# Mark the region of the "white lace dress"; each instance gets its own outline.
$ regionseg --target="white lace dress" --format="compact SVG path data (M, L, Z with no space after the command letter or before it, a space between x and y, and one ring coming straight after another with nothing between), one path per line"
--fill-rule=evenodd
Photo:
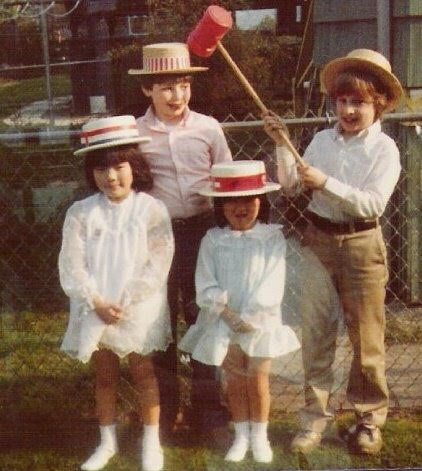
M70 299L70 314L68 326L61 348L70 355L84 362L88 362L93 352L101 347L108 348L121 357L133 352L145 355L155 350L165 350L172 339L167 299L167 278L174 251L174 244L170 219L163 203L142 192L136 193L132 191L122 203L113 203L103 194L99 193L75 203L68 209L64 223L62 245L59 257L59 271L62 288ZM93 300L97 295L124 308L124 317L115 324L107 325L97 315L93 309Z
M226 355L230 343L238 344L248 356L271 358L286 354L299 348L299 342L293 330L288 326L282 324L281 309L285 280L285 268L286 242L279 225L270 225L257 222L252 229L245 231L233 231L227 227L210 229L202 241L199 253L196 274L197 305L201 308L196 324L191 326L179 344L181 350L191 353L193 358L203 363L213 365L221 365ZM239 312L241 319L255 327L254 331L247 333L234 333L220 316L226 304L231 310Z

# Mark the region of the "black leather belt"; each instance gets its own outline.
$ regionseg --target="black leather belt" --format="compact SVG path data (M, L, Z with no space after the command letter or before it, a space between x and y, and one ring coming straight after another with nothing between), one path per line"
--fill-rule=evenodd
M314 226L320 230L327 233L340 235L343 234L351 234L357 232L368 230L375 228L379 225L378 219L362 220L355 220L344 222L333 222L316 214L312 212L308 212L307 216Z

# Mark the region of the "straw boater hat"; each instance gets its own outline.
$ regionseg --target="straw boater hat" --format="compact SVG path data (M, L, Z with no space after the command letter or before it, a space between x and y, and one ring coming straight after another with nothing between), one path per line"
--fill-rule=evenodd
M387 98L389 102L387 110L394 109L400 101L403 94L403 91L400 83L396 76L391 72L391 66L388 60L380 53L369 49L355 49L350 52L344 57L335 59L326 64L322 70L320 76L320 80L323 92L330 94L334 87L337 75L349 69L358 70L363 70L371 73L378 78L385 87L388 95Z
M197 67L191 66L188 46L183 43L174 42L172 43L159 43L147 45L143 47L143 69L129 69L128 73L131 75L145 75L168 74L190 74L208 70L208 67Z
M214 164L211 168L211 174L209 186L199 191L201 195L212 197L224 197L245 196L262 194L277 190L281 187L279 184L266 181L266 175L265 166L262 161L242 160L238 161Z
M83 154L98 149L144 142L148 142L152 139L149 137L141 137L137 127L135 117L130 115L123 115L121 116L109 117L91 120L82 127L81 136L81 143L85 146L73 152L76 155Z

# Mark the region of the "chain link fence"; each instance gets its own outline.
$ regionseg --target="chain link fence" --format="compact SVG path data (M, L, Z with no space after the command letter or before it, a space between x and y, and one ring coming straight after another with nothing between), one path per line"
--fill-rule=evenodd
M8 412L8 420L18 421L27 416L48 418L56 407L64 408L76 417L92 417L94 408L89 368L66 357L59 349L67 321L67 299L60 289L57 268L57 259L61 241L61 229L67 207L75 200L87 195L81 170L81 161L71 153L78 144L74 132L48 133L1 135L0 216L1 233L0 246L0 406ZM420 409L422 405L422 323L421 200L422 142L417 121L422 116L398 115L386 116L385 129L396 141L400 149L403 170L398 184L382 220L383 229L388 248L390 277L387 288L387 375L393 407L399 409ZM301 291L300 271L306 269L296 236L307 222L304 213L307 202L306 196L294 199L272 194L272 220L283 224L289 241L287 283L283 313L285 322L293 326L300 338L300 316L296 304ZM274 145L262 130L262 123L251 114L242 122L236 122L229 116L223 125L235 159L259 159L265 162L271 179L275 179ZM303 376L300 350L274 362L272 375L273 411L296 411L303 403ZM335 384L332 403L337 410L347 409L345 391L352 351L343 327L339 333L335 368ZM289 119L286 115L293 141L302 152L317 130L332 123L330 119L318 118ZM124 369L122 376L124 387L120 395L122 421L133 413L134 397ZM189 368L181 381L185 389L189 387Z
M409 408L421 409L422 369L417 367L421 360L422 308L422 278L421 239L422 235L421 210L422 140L416 119L410 115L386 115L384 130L394 138L400 150L402 171L399 181L381 222L387 247L390 277L387 287L386 309L387 317L386 342L387 377L391 396L391 406L398 409ZM284 225L288 236L287 283L283 309L284 320L294 326L300 336L300 313L297 309L297 301L301 293L300 272L311 268L303 265L307 262L296 239L307 222L304 214L309 198L309 194L295 199L278 196L272 201L272 220ZM231 123L229 118L226 124L227 136L237 158L263 159L271 176L275 179L274 148L263 132L260 122ZM274 395L273 407L283 411L296 409L303 404L303 376L300 351L275 362L272 388ZM338 346L334 365L335 379L332 403L337 410L347 410L346 389L352 353L345 326L341 325L338 337ZM332 123L335 119L310 116L303 119L290 119L286 116L290 131L297 148L303 153L316 131Z

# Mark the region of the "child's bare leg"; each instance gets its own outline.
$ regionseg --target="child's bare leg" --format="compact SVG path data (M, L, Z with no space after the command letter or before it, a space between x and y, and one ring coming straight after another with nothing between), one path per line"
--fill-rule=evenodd
M256 358L250 358L248 363L247 388L249 401L250 419L255 422L267 422L269 416L271 397L270 398L269 380L269 376L271 365L271 359L265 358Z
M160 411L159 394L158 382L155 373L151 355L143 356L133 353L129 354L129 365L130 371L137 394L141 414L144 424L149 425L157 425L159 422Z
M272 461L273 454L267 436L267 432L270 404L269 376L271 364L271 359L265 358L249 358L248 369L248 390L251 424L251 444L254 461L267 463Z
M225 456L225 461L240 462L245 456L249 447L250 430L249 429L249 403L247 393L247 358L238 345L230 345L225 359L223 364L223 368L226 374L227 384L227 393L230 411L231 413L235 431L235 440Z
M93 353L92 357L94 362L96 378L96 403L97 415L100 425L109 425L114 423L116 411L116 398L117 386L119 381L120 371L119 360L116 354L115 354L109 350L102 349Z
M95 367L96 381L96 401L97 415L100 427L100 444L86 462L81 465L81 469L85 471L94 471L99 470L106 466L108 462L117 451L117 439L115 426L116 396L117 385L119 380L119 359L114 353L108 350L98 350L92 356L93 362Z
M226 374L227 382L227 395L233 422L243 422L249 420L249 403L247 395L247 358L238 345L230 345L225 359L222 366Z
M129 356L129 367L136 391L139 405L144 425L144 433L142 443L142 467L144 471L155 470L153 471L161 470L163 466L163 452L160 444L159 431L160 403L158 382L155 373L151 355L143 356L132 352Z

